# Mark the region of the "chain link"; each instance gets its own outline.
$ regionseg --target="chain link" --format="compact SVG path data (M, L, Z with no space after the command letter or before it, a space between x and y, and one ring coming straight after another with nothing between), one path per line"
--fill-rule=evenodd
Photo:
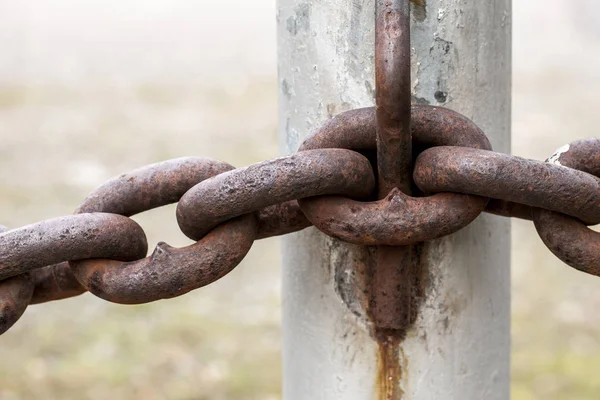
M545 245L560 259L567 264L579 270L593 275L600 276L600 234L588 228L582 220L577 218L573 209L577 207L576 203L571 203L571 210L558 210L548 207L543 207L532 210L532 218L538 233ZM572 172L569 168L575 168L584 174L589 173L588 179L595 179L591 186L597 185L600 181L597 177L600 176L600 139L588 139L575 142L560 149L546 161L552 165ZM577 200L581 203L592 203L597 201L597 191ZM573 194L565 191L561 195L567 199L572 198ZM598 223L598 219L593 219L590 223ZM584 189L577 192L585 193Z

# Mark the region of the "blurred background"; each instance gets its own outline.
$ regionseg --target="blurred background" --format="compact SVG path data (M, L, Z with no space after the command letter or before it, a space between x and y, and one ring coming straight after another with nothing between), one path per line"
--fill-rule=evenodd
M19 0L0 0L0 223L14 227L73 212L83 198L106 179L145 164L186 155L210 156L240 166L277 156L277 105L275 0L229 0L227 4L198 0ZM280 301L279 240L258 241L242 265L218 283L178 299L132 307L114 305L87 295L74 299L29 308L23 318L0 340L0 399L87 399L276 400L280 398ZM513 222L513 259L512 398L518 400L541 399L599 399L600 393L600 281L567 268L544 248L529 222ZM600 3L596 0L548 0L543 1L515 1L513 19L514 41L513 154L544 160L555 148L579 138L598 136L600 79ZM134 218L144 226L151 244L164 240L175 246L189 243L176 226L173 207L166 207Z

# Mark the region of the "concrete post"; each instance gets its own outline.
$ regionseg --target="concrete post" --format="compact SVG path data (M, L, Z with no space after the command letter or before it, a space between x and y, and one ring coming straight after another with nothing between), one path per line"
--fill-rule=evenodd
M327 238L313 228L285 238L283 246L283 400L388 400L509 399L510 303L510 226L508 220L484 214L470 226L455 235L429 243L427 252L426 297L415 325L390 360L372 335L372 326L364 310L364 267L367 250ZM374 104L374 0L278 0L278 13L280 101L279 106L281 153L295 152L303 138L327 119L343 111ZM476 1L454 0L411 0L413 102L443 106L459 111L472 119L487 133L496 151L510 151L511 0ZM390 380L397 390L389 391Z

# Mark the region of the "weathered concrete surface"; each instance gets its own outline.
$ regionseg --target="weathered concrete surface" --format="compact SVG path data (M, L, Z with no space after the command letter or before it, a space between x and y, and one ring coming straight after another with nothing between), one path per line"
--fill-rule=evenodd
M397 361L401 367L401 399L507 399L509 378L510 238L509 222L493 216L482 216L468 228L450 237L433 243L428 254L429 267L427 297L417 324L403 343ZM284 239L283 304L283 332L284 396L285 400L324 399L364 400L385 398L378 386L378 346L371 337L361 295L364 282L356 265L362 265L365 254L359 248L332 241L313 229ZM327 1L279 0L278 11L280 107L279 115L281 152L285 154L295 151L303 138L326 119L344 110L373 105L374 87L373 53L374 0L333 0ZM510 1L470 2L451 0L428 0L424 6L413 9L413 93L415 102L446 106L464 113L484 129L497 151L510 151L510 42L511 14Z

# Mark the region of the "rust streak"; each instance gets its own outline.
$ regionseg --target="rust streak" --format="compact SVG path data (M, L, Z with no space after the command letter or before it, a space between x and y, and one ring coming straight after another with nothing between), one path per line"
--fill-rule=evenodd
M400 344L404 337L398 335L398 331L383 331L377 334L378 352L378 369L376 385L376 394L379 399L384 400L400 400L404 398L404 392L401 387L401 382L403 378L403 371L401 362L404 358Z

